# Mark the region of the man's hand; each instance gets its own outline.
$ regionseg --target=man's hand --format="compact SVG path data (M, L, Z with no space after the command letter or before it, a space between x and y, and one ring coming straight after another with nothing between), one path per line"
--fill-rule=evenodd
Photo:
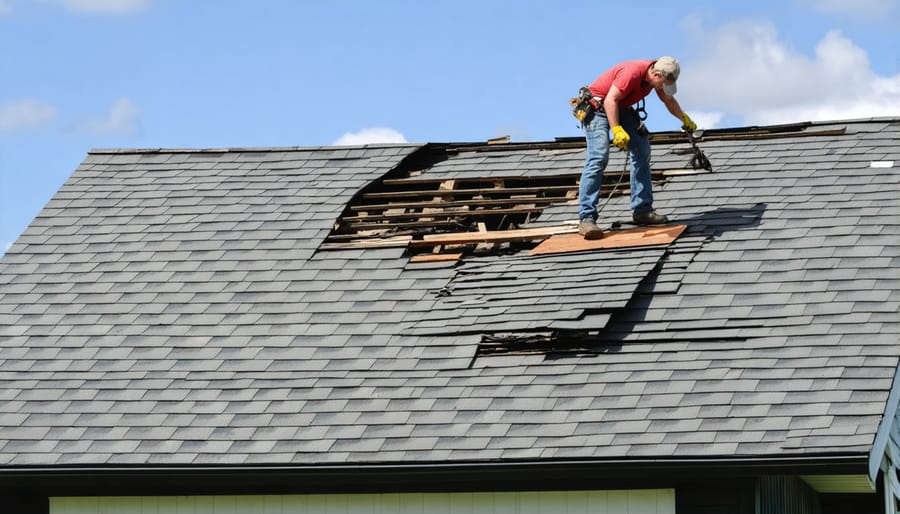
M628 134L621 125L617 125L612 127L613 137L613 144L618 147L624 151L627 150L628 145L630 140L630 136Z
M697 124L689 117L687 113L682 112L682 118L683 124L682 128L684 128L687 132L694 133L697 129Z

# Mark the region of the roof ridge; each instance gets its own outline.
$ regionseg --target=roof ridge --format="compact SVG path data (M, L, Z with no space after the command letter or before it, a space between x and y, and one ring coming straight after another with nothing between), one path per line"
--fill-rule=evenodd
M422 143L373 143L375 144L328 146L330 145L310 146L235 147L209 148L166 148L162 147L152 148L92 148L86 153L91 154L152 154L175 153L233 153L275 152L296 151L332 150L366 149L383 148L412 147L422 146Z

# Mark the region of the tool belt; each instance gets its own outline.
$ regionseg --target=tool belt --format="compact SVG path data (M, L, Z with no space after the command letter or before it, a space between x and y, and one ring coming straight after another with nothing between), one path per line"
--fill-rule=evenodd
M589 124L594 114L602 108L598 99L594 98L588 87L580 87L578 96L574 98L570 98L570 104L573 109L573 115L584 125Z

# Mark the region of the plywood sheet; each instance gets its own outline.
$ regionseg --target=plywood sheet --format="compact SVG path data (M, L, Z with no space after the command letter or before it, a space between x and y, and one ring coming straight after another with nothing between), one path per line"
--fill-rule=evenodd
M555 235L545 240L531 251L530 255L561 253L601 249L608 249L655 245L667 245L676 239L685 229L687 225L676 225L672 226L653 226L631 229L606 231L603 238L598 240L586 240L579 233Z

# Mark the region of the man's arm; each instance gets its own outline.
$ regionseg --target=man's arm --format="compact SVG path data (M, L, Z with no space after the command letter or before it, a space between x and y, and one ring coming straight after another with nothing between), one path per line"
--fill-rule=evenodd
M619 104L622 98L623 94L615 85L612 85L604 99L603 105L611 128L620 124L618 117Z
M661 87L655 90L661 101L664 103L671 114L682 122L682 128L690 132L697 130L697 125L681 108L677 100L673 96L667 95Z
M662 88L657 88L656 91L657 95L664 104L670 113L679 120L683 120L684 113L675 97L666 94Z
M613 144L624 151L628 149L630 139L629 135L619 123L618 110L623 94L614 84L610 89L604 100L604 109L607 114L607 118L613 134Z

